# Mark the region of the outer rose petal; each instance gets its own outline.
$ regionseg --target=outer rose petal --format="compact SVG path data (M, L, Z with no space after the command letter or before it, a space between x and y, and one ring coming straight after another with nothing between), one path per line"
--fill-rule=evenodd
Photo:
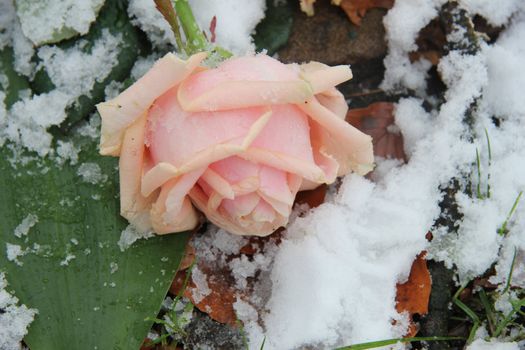
M178 93L179 102L184 110L193 112L200 111L237 109L252 106L272 105L292 103L299 103L312 96L313 92L310 83L301 78L297 68L289 65L285 65L267 55L256 55L258 56L234 58L223 63L217 69L195 74L181 84Z
M151 224L149 214L149 209L153 200L153 196L147 197L142 196L140 192L140 186L144 160L144 131L146 120L146 115L144 115L134 122L126 131L123 138L123 147L119 161L120 193L120 200L121 206L120 213L141 232L146 232L151 230Z
M318 62L309 62L311 63L302 64L300 67L302 71L301 77L305 80L309 82L315 95L327 91L344 82L352 79L352 72L348 65L328 66Z
M170 181L163 186L159 196L153 206L151 210L152 225L156 233L161 234L184 231L195 228L198 223L198 215L186 195L194 185L205 170L206 169L199 169Z
M334 152L333 156L337 159L345 173L350 169L361 175L364 175L373 169L373 149L371 137L363 133L338 117L338 116L318 102L317 98L312 98L299 106L304 111L328 133L326 139L320 142L326 145L332 144L334 146L326 147L327 150ZM337 146L333 143L337 141Z
M189 76L199 65L202 60L206 57L206 53L199 53L192 56L186 61L181 60L171 53L168 53L155 64L145 75L114 99L109 101L98 104L97 107L102 119L102 126L100 148L100 153L104 155L111 155L115 156L119 155L125 129L143 114L157 98L170 88L178 84Z

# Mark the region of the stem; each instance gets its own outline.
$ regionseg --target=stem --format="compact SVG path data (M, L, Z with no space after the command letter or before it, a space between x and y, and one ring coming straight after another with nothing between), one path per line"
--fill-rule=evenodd
M160 12L169 24L174 34L179 52L184 50L187 54L186 48L183 44L178 22L177 15L170 0L154 0L158 11Z
M192 54L201 51L206 51L209 47L209 43L197 24L190 5L187 0L175 0L175 9L180 21L183 30L186 36L187 40L187 46L188 54Z

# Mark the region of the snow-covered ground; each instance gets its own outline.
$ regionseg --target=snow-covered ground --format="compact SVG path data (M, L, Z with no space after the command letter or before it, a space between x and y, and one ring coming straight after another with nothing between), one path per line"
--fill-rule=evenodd
M417 49L415 42L418 32L436 16L444 0L397 0L384 19L389 51L385 61L386 69L383 89L408 89L415 91L416 97L404 98L396 104L395 121L404 138L408 163L402 164L377 158L378 172L374 182L352 174L344 178L338 191L323 204L292 221L280 245L269 245L264 254L248 267L237 260L232 268L238 284L259 270L268 278L259 286L262 294L235 303L237 315L244 324L252 347L257 349L265 338L265 349L292 349L308 345L325 348L404 336L408 323L407 314L398 314L395 308L396 284L407 279L413 259L425 249L431 257L457 269L460 282L481 274L496 262L495 282L505 284L515 249L525 257L525 207L519 204L505 236L497 234L517 196L525 187L525 102L522 90L525 85L525 3L521 0L460 0L466 9L506 28L494 44L483 43L475 56L453 50L440 60L438 70L447 87L444 103L439 103L425 93L427 73L432 64L423 60L411 63L407 54ZM30 41L46 41L46 30L35 32L30 22L18 21L10 0L0 3L0 28L0 49L8 45L14 47L16 71L31 78L37 69L29 58L36 52L57 88L49 93L31 96L29 91L8 111L3 103L4 93L0 91L0 144L8 140L44 155L52 155L75 162L75 145L62 145L53 150L49 128L64 121L67 107L108 75L114 61L119 37L106 32L96 43L90 55L79 50L80 43L66 50L47 44L34 49ZM217 42L238 55L254 50L250 35L264 14L265 0L249 2L192 0L200 27L207 29L213 16L217 16ZM490 184L491 197L472 198L460 192L455 196L463 216L457 233L451 234L444 229L433 230L434 239L430 244L424 237L440 214L441 191L453 178L464 179L466 174L476 174L476 150L480 153L481 179L473 177L474 187L480 180L483 190ZM36 311L16 305L17 300L5 291L6 283L0 274L0 309L12 310L0 315L0 335L5 332L6 346L0 349L7 349L22 338ZM149 0L130 0L128 12L157 48L173 47L174 37ZM213 252L239 246L240 238L212 228L200 239ZM81 33L87 32L85 21L91 22L101 1L92 1L92 7L86 7L85 15L74 29ZM478 339L468 349L517 349L519 345L488 343ZM525 261L517 259L513 282L525 286ZM151 65L155 57L137 61L134 72L138 77ZM463 120L468 109L473 113L472 140L465 136L470 132ZM106 95L111 96L120 89L118 84L106 88ZM489 152L485 132L490 140L491 161L489 166ZM0 71L0 85L8 81ZM45 21L35 21L34 25L46 27Z

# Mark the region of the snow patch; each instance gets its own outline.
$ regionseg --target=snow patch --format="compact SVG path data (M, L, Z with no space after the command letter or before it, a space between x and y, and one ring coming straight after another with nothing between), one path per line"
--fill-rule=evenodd
M19 301L15 296L6 291L8 285L4 273L0 271L0 310L3 310L0 314L0 349L11 350L20 349L20 343L26 334L29 326L38 312L36 309L31 309L24 305L18 305Z

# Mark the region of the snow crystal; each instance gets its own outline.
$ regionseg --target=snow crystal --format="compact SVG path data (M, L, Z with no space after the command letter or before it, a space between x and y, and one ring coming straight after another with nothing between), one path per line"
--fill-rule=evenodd
M17 305L19 301L15 296L7 292L6 289L8 285L4 273L0 272L0 310L3 310L0 314L0 349L11 350L20 349L20 343L26 334L29 325L33 320L38 311L35 309L30 309L23 305Z
M245 301L239 298L238 297L234 303L233 302L233 307L236 315L238 319L244 322L256 322L258 318L258 314L256 309L248 303Z
M23 264L22 262L18 260L18 257L24 256L26 253L25 249L24 251L21 246L16 244L6 243L6 255L8 260L13 262L20 266L24 265Z
M123 89L124 84L121 82L113 81L106 85L106 86L104 90L105 96L105 101L110 100L118 96Z
M68 253L65 257L60 263L60 266L68 266L70 262L76 258L76 256L74 254Z
M520 9L525 9L524 3L522 1L510 0L500 0L496 1L492 0L460 0L460 2L470 13L477 14L487 19L490 24L497 26L499 26L506 23L510 17Z
M29 38L36 44L40 44L52 41L59 32L67 30L76 32L81 34L85 34L89 31L90 24L94 21L99 10L103 4L104 0L87 0L79 2L74 0L43 0L38 2L23 0L17 0L17 14L20 19L24 33Z
M176 44L175 37L168 23L156 9L154 1L144 0L129 0L128 13L132 19L131 22L142 29L147 35L150 41L159 48L166 48L170 45L175 48Z
M95 82L101 82L111 71L116 64L119 51L119 44L122 40L122 34L112 35L108 29L104 29L101 38L97 40L89 52L83 52L82 49L88 42L84 40L80 40L74 47L67 49L62 49L56 46L44 46L38 50L38 57L42 60L38 67L44 67L56 88L62 91L67 92L71 95L76 96L89 93Z
M117 271L118 271L118 267L119 268L117 263L115 262L111 262L109 268L110 266L110 273L113 274Z
M50 92L24 98L13 105L4 121L0 120L0 144L7 140L25 147L41 156L45 156L51 152L52 135L46 130L50 127L61 124L67 117L66 108L75 102L78 97L89 93L95 82L100 82L106 77L117 62L118 46L122 38L121 34L113 35L106 29L94 44L89 53L83 52L82 49L88 42L80 39L72 48L62 49L55 46L43 46L38 51L38 56L42 60L38 68L45 68L56 88Z
M101 121L99 113L95 113L90 117L89 121L85 122L79 126L77 130L76 130L81 136L85 136L95 140L99 139L100 135L100 127Z
M139 239L147 239L154 236L151 232L142 233L138 231L135 227L130 224L122 231L118 244L119 247L122 252L129 248L133 243Z
M213 236L212 246L216 248L221 252L225 254L234 254L240 251L240 250L248 241L245 237L237 235L233 235L221 229L214 226L210 229L214 232L209 234Z
M89 163L84 163L80 165L77 171L77 175L81 177L84 182L93 184L97 184L101 182L105 182L107 179L107 175L103 174L101 169L99 165L95 163L91 163L87 162Z
M131 71L131 77L136 80L137 80L143 76L149 69L151 69L154 64L158 59L160 57L156 54L154 53L146 57L140 57L134 64Z
M496 340L486 341L482 339L477 339L468 346L467 346L466 350L519 350L518 344L515 342L501 342Z
M236 281L237 288L241 289L245 289L247 285L247 281L246 278L254 276L257 269L257 265L253 262L248 259L246 255L242 255L241 257L232 259L229 264L233 275Z
M212 292L208 285L207 276L196 266L192 267L192 280L196 287L191 290L193 299L196 304L200 303L202 300Z
M77 164L78 160L78 156L80 149L71 141L65 141L59 140L57 142L56 155L56 159L58 164L65 164L68 160L70 164L73 165Z
M33 214L28 214L22 221L15 229L14 231L14 235L19 238L23 237L21 236L26 236L31 228L37 223L38 223L38 216L37 216Z
M416 39L419 31L437 16L439 8L446 0L397 0L384 18L384 22L388 46L388 55L384 58L384 63L386 70L384 79L382 84L382 88L388 90L394 89L401 86L412 90L421 91L426 87L425 79L428 71L431 66L430 62L424 59L411 63L407 53L417 50Z
M3 28L0 31L0 50L11 43L12 32L13 22L16 16L14 4L12 0L8 0L0 2L0 28Z

